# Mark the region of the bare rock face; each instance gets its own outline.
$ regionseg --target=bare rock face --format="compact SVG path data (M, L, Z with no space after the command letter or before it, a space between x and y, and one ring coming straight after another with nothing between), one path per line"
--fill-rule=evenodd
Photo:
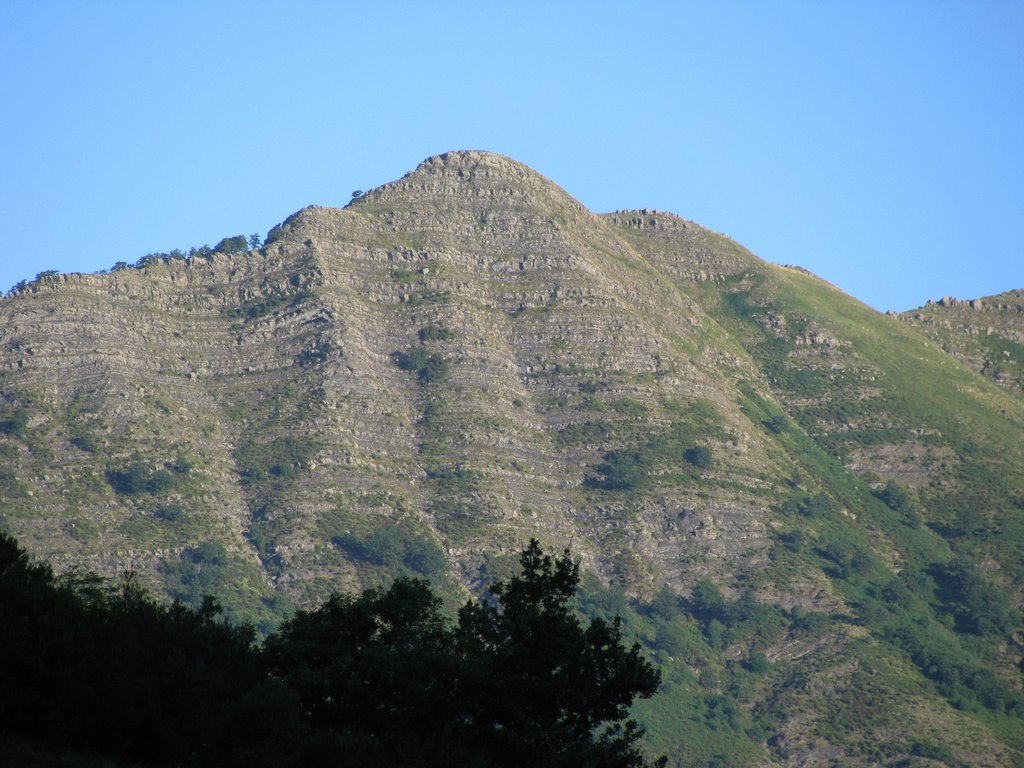
M762 568L774 534L764 515L801 467L750 405L752 397L776 403L827 447L868 430L888 437L850 446L848 466L886 480L913 454L930 466L956 463L941 444L908 453L901 448L942 430L892 412L882 364L844 326L778 304L780 285L825 285L800 268L771 268L730 240L671 214L647 210L596 216L547 179L509 158L474 150L432 156L404 177L368 193L345 209L306 207L272 230L262 250L179 260L105 274L46 277L1 304L0 365L7 412L32 414L22 437L4 442L12 480L1 504L6 524L43 556L111 571L133 566L159 582L162 564L207 541L220 542L249 572L251 596L281 591L302 604L337 586L358 586L374 576L343 544L398 525L442 548L454 573L471 582L486 553L535 535L574 546L604 578L623 579L641 593L665 583L683 591L701 574L733 577ZM942 311L961 310L990 324L1020 312L1011 293L977 305L941 301ZM165 490L117 490L117 477L131 469L172 475ZM705 468L687 464L682 455L701 446L714 458ZM911 460L913 486L935 474ZM631 454L637 467L614 464Z
M151 574L167 558L209 540L222 542L233 556L252 565L253 591L275 588L300 602L365 579L338 541L401 524L443 546L456 573L472 574L488 549L513 546L532 534L573 545L600 572L637 581L642 591L664 582L686 587L685 554L718 553L710 572L732 570L724 556L768 547L765 527L751 523L763 507L750 478L781 476L780 463L758 442L741 438L751 429L715 359L693 356L714 324L696 304L665 280L609 226L539 174L506 158L480 151L431 157L406 177L371 192L347 209L305 208L274 229L261 250L98 275L70 275L39 284L5 302L0 365L13 408L31 391L51 455L21 449L14 462L35 493L32 508L7 511L8 524L37 551L60 562L85 562L106 572L130 566ZM672 429L686 431L688 442L675 450L715 443L714 481L736 487L719 503L698 502L696 477L658 489L654 514L626 537L618 520L636 517L624 494L602 493L600 466L609 450L631 450ZM150 472L164 471L182 456L190 468L166 494L112 490L109 477L141 460ZM706 547L701 536L675 529L676 508L699 506L729 547ZM654 563L634 573L620 566L632 558ZM600 521L589 512L599 495L608 511ZM185 510L167 521L167 503ZM700 229L669 217L670 226ZM696 406L706 425L690 416Z

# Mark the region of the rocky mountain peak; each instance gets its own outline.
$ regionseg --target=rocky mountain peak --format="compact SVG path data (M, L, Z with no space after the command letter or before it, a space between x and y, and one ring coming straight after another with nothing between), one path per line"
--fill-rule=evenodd
M527 166L500 154L476 150L447 152L429 157L400 179L370 191L363 200L373 203L412 207L428 204L441 204L458 200L461 207L468 203L474 210L486 207L509 206L519 209L532 208L543 213L590 214L585 207L553 182Z
M796 766L831 760L855 767L948 753L961 765L1022 765L1020 747L984 724L997 717L1021 732L1021 586L1024 582L1024 401L1019 398L1024 344L1020 291L969 303L946 299L895 321L850 298L805 271L765 263L729 238L667 213L645 209L595 215L544 176L500 154L466 151L440 154L341 209L311 206L288 217L258 249L158 258L101 275L48 276L0 302L0 526L61 571L80 566L113 576L130 569L151 589L198 606L207 592L221 597L231 616L269 628L298 606L316 605L329 593L377 586L400 574L430 578L452 607L511 572L519 545L533 537L556 549L570 544L588 578L584 603L599 615L626 614L623 626L656 653L667 679L660 700L637 714L681 765L704 740L736 765Z

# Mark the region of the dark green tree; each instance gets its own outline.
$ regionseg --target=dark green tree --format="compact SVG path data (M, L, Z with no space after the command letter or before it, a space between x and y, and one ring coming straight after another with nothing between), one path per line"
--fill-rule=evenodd
M917 525L921 522L917 503L912 495L893 480L889 480L881 491L877 492L878 497L893 510L900 514L906 523L910 525Z
M774 434L781 434L789 430L790 424L788 418L781 414L774 414L762 422L764 427Z
M641 489L650 482L650 474L653 464L650 452L644 448L612 450L603 455L604 461L595 468L601 477L590 476L587 480L588 485L606 490L617 491L629 491Z
M178 603L168 606L155 603L130 576L117 585L108 585L94 577L55 577L47 566L33 562L14 540L0 533L0 669L4 669L0 695L0 736L15 737L56 750L108 757L126 765L173 766L199 761L195 758L220 739L225 726L233 721L236 702L246 700L258 680L253 631L246 627L232 627L217 619L219 608L210 598L195 612Z
M247 250L248 240L243 234L230 237L225 237L214 247L213 251L219 253L231 254L236 253L242 253Z
M624 647L619 622L593 621L585 628L575 614L573 599L579 581L578 566L567 552L552 560L534 540L521 556L522 574L492 586L493 600L467 603L452 627L440 612L440 602L422 580L399 579L387 590L369 590L357 598L334 595L317 611L300 612L266 643L264 654L270 676L293 687L314 728L332 730L350 747L347 765L606 766L647 766L637 746L643 731L626 716L635 697L652 695L659 684L659 673L640 655L639 646Z
M47 754L79 755L90 766L98 757L127 765L166 766L415 766L522 766L640 768L647 765L637 746L642 730L626 718L633 698L654 693L660 674L633 647L624 646L618 621L581 624L574 609L579 567L567 553L553 560L534 542L521 554L522 574L493 585L491 601L466 604L453 626L426 581L400 578L387 589L370 589L357 596L332 595L318 610L300 611L258 649L251 627L234 627L218 618L219 606L209 597L196 608L155 603L131 577L112 587L96 577L55 577L47 566L33 563L12 539L0 533L0 743L13 738ZM205 566L226 556L221 546L207 542L190 553Z
M522 574L490 587L496 602L469 603L461 610L455 639L466 670L460 703L469 741L490 758L490 764L506 766L533 765L556 766L646 766L636 745L643 731L626 716L633 699L652 695L660 683L660 673L641 656L638 644L625 648L618 617L611 624L597 618L584 628L575 614L572 601L579 583L578 565L567 550L555 560L543 553L536 539L520 555Z
M946 605L946 609L954 616L958 631L979 635L1007 635L1021 624L1020 613L1005 592L998 589L988 582L978 567L972 562L963 558L957 558L947 564L932 569L939 586L939 595Z
M725 617L727 608L725 598L718 585L707 579L703 579L695 584L689 601L693 615L706 624L713 619L721 619Z
M689 448L684 453L684 459L690 464L698 468L707 468L711 466L713 457L710 449L706 446L701 445Z
M445 380L450 375L451 365L444 357L436 353L430 353L424 346L411 347L407 352L394 352L394 358L399 367L403 370L417 373L419 380L424 383L435 383Z
M452 654L450 630L440 611L440 603L423 580L397 579L388 590L372 589L357 597L334 594L315 611L300 611L266 642L263 655L268 672L293 688L313 728L333 731L360 745L348 764L411 764L420 750L445 754L443 745L452 723L448 721L454 705L450 683L456 676L455 659Z

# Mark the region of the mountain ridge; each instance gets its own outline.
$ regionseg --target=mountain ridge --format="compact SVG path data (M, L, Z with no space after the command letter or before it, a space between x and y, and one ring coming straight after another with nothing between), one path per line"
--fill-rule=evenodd
M897 739L892 762L918 753L898 725L913 715L923 738L969 764L997 765L1019 760L1024 740L1014 708L1024 648L1014 623L1024 592L1024 401L944 350L911 320L884 316L802 269L766 264L733 240L674 215L645 209L596 215L536 171L501 155L471 151L433 155L400 179L369 191L342 209L306 207L276 226L259 249L162 259L106 275L47 276L0 302L0 524L61 570L79 564L112 576L129 567L154 589L191 602L216 591L234 616L269 626L297 605L313 605L331 591L378 586L400 572L430 577L452 605L506 573L521 542L535 536L556 547L571 545L592 578L586 600L595 612L615 606L666 667L668 711L644 703L656 740L686 765L713 758L686 742L698 736L741 765L877 764L883 743ZM974 682L957 694L937 651L967 660L949 675ZM1008 611L980 620L968 586ZM877 711L869 728L850 719L865 700ZM709 732L693 724L715 722L719 705L735 713ZM709 583L720 591L716 609L700 607ZM819 693L830 687L853 692L830 705ZM987 696L980 715L962 703ZM805 615L827 616L808 631Z

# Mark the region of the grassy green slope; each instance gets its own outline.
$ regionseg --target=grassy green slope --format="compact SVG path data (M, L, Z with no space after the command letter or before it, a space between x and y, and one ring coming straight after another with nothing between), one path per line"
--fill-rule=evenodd
M819 631L814 643L829 650L789 661L781 649L798 638L795 623L767 651L780 659L773 682L759 682L760 692L733 699L739 711L758 711L757 727L779 729L762 740L783 760L797 742L806 753L818 739L850 764L873 764L905 753L948 757L948 764L981 764L993 737L1008 749L998 760L1011 761L1023 744L1018 603L1021 599L1024 415L1020 402L951 357L908 326L877 313L802 270L765 264L725 237L673 222L662 228L646 221L644 227L624 226L620 231L648 261L674 276L676 287L696 299L757 362L762 374L742 384L748 416L765 426L799 470L775 510L783 526L764 577L781 586L817 569L828 575L842 606L830 619L838 629ZM850 658L850 668L836 674L834 697L792 690L823 657L842 671L841 658ZM933 739L881 749L880 734L904 735L911 718ZM869 703L874 715L867 721L856 712ZM756 729L744 732L748 739L762 741ZM744 764L738 753L727 752L725 758Z
M913 327L947 352L965 363L972 369L995 381L1019 397L1024 390L1024 289L1019 288L1000 294L972 300L960 300L947 297L895 316Z

